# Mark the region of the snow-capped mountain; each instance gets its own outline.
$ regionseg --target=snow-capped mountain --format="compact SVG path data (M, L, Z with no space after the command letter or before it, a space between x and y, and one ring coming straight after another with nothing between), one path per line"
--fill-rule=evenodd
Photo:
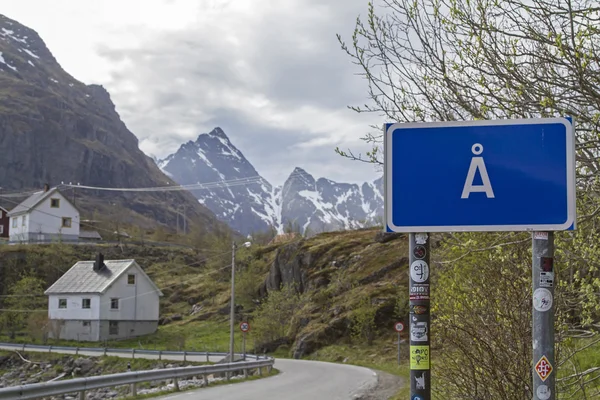
M181 185L194 185L191 190L198 200L232 228L244 234L274 229L281 233L287 228L298 229L302 232L318 232L349 228L356 228L377 223L383 213L383 178L360 185L335 182L324 178L316 179L300 167L295 168L282 187L275 187L259 175L253 166L231 142L219 127L207 134L201 134L195 142L190 141L180 146L177 152L162 160L156 160L159 168Z

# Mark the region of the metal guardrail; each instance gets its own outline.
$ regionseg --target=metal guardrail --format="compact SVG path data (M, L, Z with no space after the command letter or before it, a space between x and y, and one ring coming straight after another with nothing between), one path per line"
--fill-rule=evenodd
M262 358L258 355L246 354L246 358L252 358L256 361L240 361L204 366L193 366L131 372L97 376L15 386L6 388L0 388L0 400L34 399L71 393L80 393L80 399L85 399L85 391L102 388L126 385L132 385L132 394L136 395L136 383L174 379L176 391L178 389L178 379L194 376L203 376L205 385L209 385L207 375L221 373L228 373L238 371L244 371L244 375L247 375L248 370L258 369L262 375L262 368L266 368L269 373L274 364L274 358L266 357ZM59 352L64 351L95 353L99 355L106 355L107 353L132 355L139 354L156 355L161 359L163 355L182 356L185 361L187 356L207 356L207 362L210 356L227 356L228 353L185 351L169 351L134 349L121 349L53 346L45 346L26 344L0 343L1 347L24 351L28 349L35 351Z

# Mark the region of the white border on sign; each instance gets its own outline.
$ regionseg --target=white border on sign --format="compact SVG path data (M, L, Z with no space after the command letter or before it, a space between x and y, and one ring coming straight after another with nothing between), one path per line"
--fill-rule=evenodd
M509 119L467 121L435 122L409 123L393 123L386 131L384 124L384 213L386 225L384 231L388 229L393 232L409 233L414 232L474 232L511 231L562 231L567 230L573 225L575 229L576 211L575 166L574 121L572 125L565 117L555 118ZM474 126L522 125L556 124L561 123L566 127L566 138L567 200L567 220L561 224L515 225L459 225L437 226L395 226L392 219L393 215L393 203L392 150L392 133L397 129L411 129L418 128Z
M394 326L394 329L399 333L403 331L404 329L404 323L400 322L396 322Z

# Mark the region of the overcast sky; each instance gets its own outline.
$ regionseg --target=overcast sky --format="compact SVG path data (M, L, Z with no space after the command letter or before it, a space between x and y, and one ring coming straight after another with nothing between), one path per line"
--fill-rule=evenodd
M82 82L103 84L109 91L123 120L140 141L140 149L161 158L175 151L182 143L220 126L262 175L274 184L281 184L297 165L318 177L323 176L337 181L356 182L375 179L381 173L370 165L346 160L334 153L335 146L363 152L368 148L359 138L371 130L369 124L381 125L384 121L375 116L364 116L347 109L346 105L363 105L366 101L366 82L355 74L358 70L340 48L335 35L340 32L349 42L357 15L366 15L368 0L21 0L2 3L1 13L26 25L38 32L65 70Z

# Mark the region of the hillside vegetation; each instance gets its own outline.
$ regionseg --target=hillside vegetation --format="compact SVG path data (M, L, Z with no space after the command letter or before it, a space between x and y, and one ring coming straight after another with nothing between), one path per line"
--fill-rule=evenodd
M394 322L399 319L408 322L407 237L401 234L384 234L378 228L351 231L323 233L309 238L300 237L283 243L238 248L236 256L236 320L250 322L251 330L246 337L246 351L268 352L285 357L306 358L355 363L398 373L406 373L406 367L397 367ZM445 399L458 399L476 386L484 398L527 398L530 385L531 357L531 236L527 233L441 235L432 237L432 372L436 387L444 387ZM201 250L139 246L70 246L59 244L40 246L4 246L0 252L0 294L40 293L79 259L92 259L100 248L107 259L135 258L166 295L161 299L161 325L157 334L106 344L111 346L226 351L228 347L231 258L231 242L215 239L209 249ZM591 327L598 318L596 297L592 294L594 271L575 273L576 258L562 249L581 247L585 242L590 246L589 263L596 252L593 237L582 233L557 235L557 266L561 266L561 281L557 291L557 332L560 391L573 394L585 392L588 396L597 391L594 368L599 363L600 346ZM46 298L41 297L1 297L3 340L42 342L39 326L46 314ZM242 351L242 333L236 328L235 351ZM467 360L479 360L488 366L482 369ZM403 361L407 355L407 345L403 349Z

